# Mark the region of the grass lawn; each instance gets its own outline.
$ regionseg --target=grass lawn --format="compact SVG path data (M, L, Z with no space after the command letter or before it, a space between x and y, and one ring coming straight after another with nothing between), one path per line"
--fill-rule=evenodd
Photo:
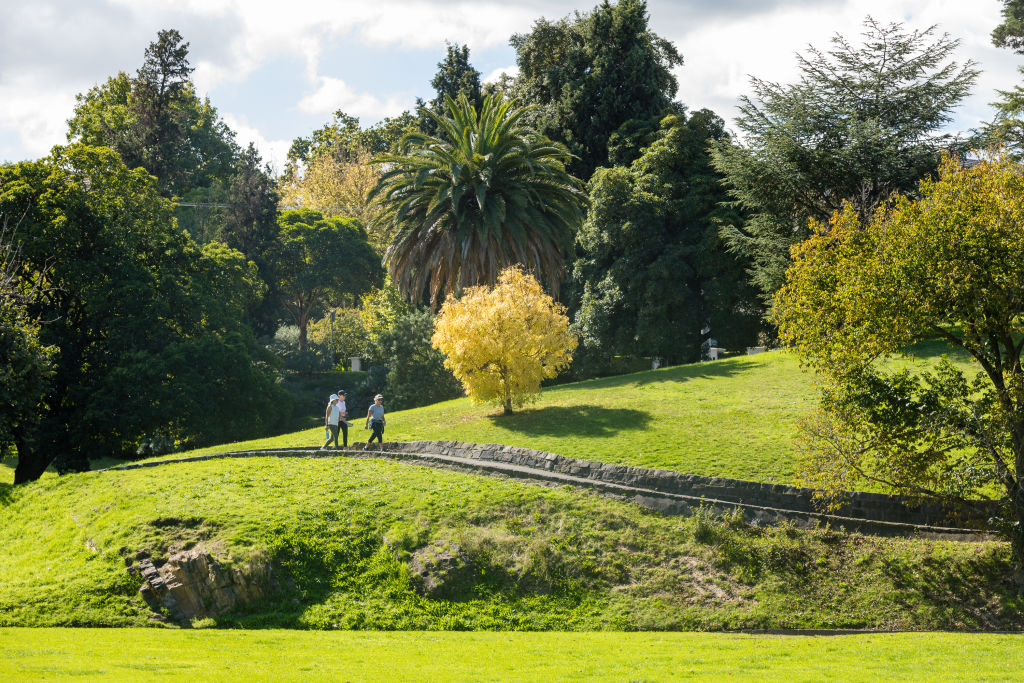
M792 483L794 478L793 438L798 420L816 404L813 375L800 369L795 355L782 351L668 368L547 388L534 404L507 418L492 406L475 406L466 398L388 414L387 440L453 440L529 447L572 457L698 474L767 482ZM322 427L285 435L193 451L188 454L214 453L245 448L308 447L323 443ZM916 356L891 360L889 366L919 369L933 363L940 353L950 353L955 363L969 368L969 361L936 341L914 348ZM350 430L350 441L365 440L364 420L355 419L356 427Z
M282 588L268 598L199 625L221 627L380 630L517 630L536 631L749 629L754 628L1015 629L1024 627L1024 602L1008 572L1009 545L998 541L974 544L868 537L826 530L802 531L786 527L759 528L702 514L690 518L666 517L631 504L568 488L554 488L369 459L265 459L173 463L160 468L54 476L23 486L0 488L0 626L148 626L153 613L139 595L140 580L125 569L142 550L157 560L200 543L224 563L260 558L273 566ZM416 590L408 562L421 549L457 547L470 570L453 580L442 595L424 595Z
M413 632L365 633L281 631L183 631L124 629L0 629L0 678L8 681L49 677L73 677L78 680L137 680L141 677L174 677L179 680L551 681L675 681L679 680L836 681L893 680L918 681L1001 681L1017 679L1024 665L1024 635L973 635L942 633L839 636L763 636L734 634L598 633L435 633Z
M474 405L466 398L388 414L387 440L453 440L523 446L574 457L693 473L755 480L789 482L793 476L792 435L796 421L814 402L811 376L801 371L791 353L776 352L664 369L547 388L535 403L506 418L495 407ZM322 427L276 437L207 448L189 453L200 454L239 449L320 445L323 441ZM356 428L350 430L350 440L365 440L364 421L356 419Z

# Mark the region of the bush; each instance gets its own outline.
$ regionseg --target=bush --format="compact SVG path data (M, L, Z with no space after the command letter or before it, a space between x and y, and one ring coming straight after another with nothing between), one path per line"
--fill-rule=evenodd
M461 385L444 365L444 356L431 346L431 336L434 331L434 317L424 308L398 316L388 328L380 332L374 351L375 357L387 364L386 388L389 404L393 409L403 409L421 406L457 397L462 394Z

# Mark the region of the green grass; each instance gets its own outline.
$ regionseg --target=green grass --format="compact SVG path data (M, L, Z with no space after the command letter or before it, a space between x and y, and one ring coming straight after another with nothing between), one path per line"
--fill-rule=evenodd
M794 483L795 454L792 442L798 420L816 404L813 375L800 369L794 354L778 351L756 355L662 369L547 388L533 405L511 416L502 416L498 408L474 405L466 398L388 414L387 440L452 440L528 447L572 457L697 474L767 482ZM280 436L206 448L188 454L212 453L247 448L308 447L323 443L323 427ZM952 353L946 346L934 341L914 348L916 356L891 360L891 367L921 368L933 363L940 353ZM367 434L358 418L349 440L364 440ZM965 355L952 354L953 361L964 367L971 367Z
M772 628L999 629L1024 627L1024 602L1007 571L1009 551L1006 543L967 544L867 537L826 530L802 531L786 527L760 529L703 514L687 518L661 516L630 504L567 488L551 488L376 460L267 458L171 464L159 468L50 477L21 487L0 486L0 626L147 626L153 613L138 596L139 581L126 570L125 559L144 549L157 559L201 543L225 562L258 555L272 559L283 588L271 597L205 624L232 627L399 630L681 630ZM460 545L474 570L441 597L424 597L414 590L406 563L411 552L432 544Z
M79 680L137 680L141 677L173 677L179 680L226 680L551 681L611 681L744 680L793 682L813 680L1002 681L1018 678L1024 663L1024 635L969 635L942 633L809 637L726 634L671 634L545 633L541 634L443 633L322 633L275 631L188 631L45 629L0 629L0 679L16 680L72 676Z

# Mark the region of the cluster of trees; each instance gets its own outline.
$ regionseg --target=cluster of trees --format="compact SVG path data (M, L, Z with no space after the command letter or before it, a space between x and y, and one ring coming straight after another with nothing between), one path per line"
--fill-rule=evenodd
M670 362L696 361L709 340L737 349L780 333L830 376L817 433L846 450L841 458L810 456L817 483L835 488L855 472L896 489L949 493L935 482L953 480L960 495L997 480L1020 500L1020 297L1010 285L1024 281L1012 238L991 230L997 206L1012 208L1024 130L1024 89L1004 91L996 119L970 140L941 133L978 75L976 64L955 62L956 41L932 28L915 31L866 19L861 42L836 35L828 49L811 48L798 58L799 78L789 85L752 78L753 96L742 99L736 138L713 111L691 111L675 99L680 52L650 29L645 0L605 0L589 12L536 22L529 32L513 36L519 75L483 84L465 46L449 45L432 84L436 96L416 109L367 127L340 110L323 127L293 141L282 176L275 178L252 146L241 149L209 100L196 96L186 44L176 31L161 31L134 76L123 72L78 97L68 142L43 160L0 166L0 379L0 449L13 444L19 456L18 482L37 477L54 458L65 468L98 456L125 455L161 443L199 443L269 432L289 410L266 339L284 323L295 325L298 350L330 344L336 357L367 356L380 368L374 381L403 406L447 398L462 390L512 411L543 380L565 369L600 374L612 357L658 357ZM992 385L987 388L944 367L920 380L871 371L871 360L925 335L941 335L978 357ZM1007 0L994 42L1024 52L1024 1ZM976 288L944 292L943 274L979 265L1010 270ZM941 158L998 141L1005 160L968 172ZM985 321L969 317L968 302L990 301ZM534 349L534 364L506 355L516 346ZM966 265L947 260L955 244L960 257L978 239ZM998 243L1002 262L986 262L985 250ZM913 452L914 469L893 464ZM961 190L975 199L956 206Z

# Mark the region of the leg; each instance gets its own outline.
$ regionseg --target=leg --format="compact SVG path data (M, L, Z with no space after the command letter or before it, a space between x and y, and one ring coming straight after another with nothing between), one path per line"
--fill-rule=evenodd
M348 428L346 423L343 418L339 425L342 436L342 446L347 449Z
M331 440L333 441L334 447L336 450L338 447L338 443L339 425L330 425Z

